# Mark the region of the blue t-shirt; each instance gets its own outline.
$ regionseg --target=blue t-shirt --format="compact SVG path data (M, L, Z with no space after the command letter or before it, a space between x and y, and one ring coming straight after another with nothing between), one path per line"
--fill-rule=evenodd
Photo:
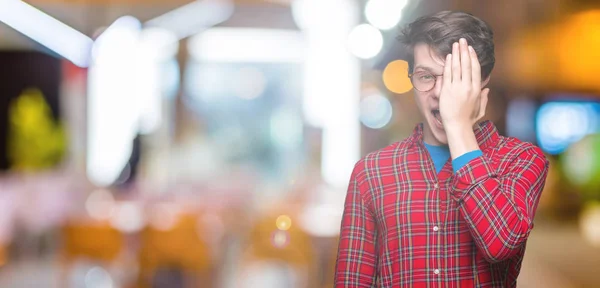
M433 161L437 173L439 173L443 167L450 157L450 153L448 145L439 146L431 145L424 143ZM482 155L482 151L480 149L468 152L460 156L452 161L452 165L454 173L455 173L469 162L474 159Z

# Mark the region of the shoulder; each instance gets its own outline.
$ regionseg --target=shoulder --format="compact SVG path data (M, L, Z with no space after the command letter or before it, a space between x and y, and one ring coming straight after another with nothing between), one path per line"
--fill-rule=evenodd
M407 153L412 147L411 143L408 139L404 139L372 152L368 153L357 162L354 168L353 174L359 182L367 180L375 174L387 169L390 169L403 162L402 160Z
M497 149L500 154L507 155L515 155L515 156L523 154L545 158L543 151L537 146L529 142L522 141L517 138L513 137L501 136L495 148Z
M494 153L496 158L506 165L513 163L524 161L532 162L538 166L547 166L549 162L542 150L537 146L529 142L522 141L516 138L512 137L501 136L497 144L494 148Z

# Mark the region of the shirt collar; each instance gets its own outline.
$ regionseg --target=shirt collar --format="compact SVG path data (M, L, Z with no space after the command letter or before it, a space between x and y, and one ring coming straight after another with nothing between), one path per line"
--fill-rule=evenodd
M478 143L481 150L483 150L497 142L500 135L499 134L494 124L490 120L486 120L479 123L475 126L474 132ZM419 123L414 129L412 134L409 138L409 141L412 145L423 144L423 123Z

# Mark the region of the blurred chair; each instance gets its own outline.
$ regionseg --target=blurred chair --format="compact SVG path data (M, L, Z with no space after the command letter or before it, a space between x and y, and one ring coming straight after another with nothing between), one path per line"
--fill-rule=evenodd
M69 223L63 228L64 254L67 260L72 260L76 258L89 258L93 260L98 260L104 262L109 262L115 260L121 251L124 244L124 237L121 232L114 228L108 223Z
M172 226L161 229L148 225L142 232L140 236L141 245L139 253L140 272L139 276L138 287L165 287L172 287L186 285L183 283L190 283L191 287L212 287L215 280L213 276L210 246L198 235L204 230L198 221L198 215L191 213L184 213L177 216Z
M310 236L292 222L294 218L280 213L269 213L259 218L250 231L248 242L244 250L241 268L241 277L237 279L239 283L236 287L266 287L314 287L318 285L316 253ZM265 283L259 284L254 281L266 281Z
M106 268L117 261L123 249L125 242L124 236L121 232L114 228L107 222L93 222L89 221L83 222L69 221L62 228L63 243L61 273L61 287L68 287L66 284L73 264L78 260L89 260L98 263Z

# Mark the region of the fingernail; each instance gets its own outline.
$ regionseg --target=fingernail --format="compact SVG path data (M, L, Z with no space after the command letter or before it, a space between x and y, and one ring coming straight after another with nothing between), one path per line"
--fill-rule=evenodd
M460 38L460 40L459 41L464 44L466 44L466 39L464 38Z
M468 48L470 52L474 52L474 48L473 50L472 46L468 46Z

